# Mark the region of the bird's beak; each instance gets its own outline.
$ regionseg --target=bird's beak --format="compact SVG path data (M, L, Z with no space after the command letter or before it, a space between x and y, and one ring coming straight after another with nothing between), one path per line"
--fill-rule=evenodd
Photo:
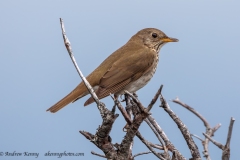
M165 37L167 38L160 39L164 42L178 42L179 40L175 38Z

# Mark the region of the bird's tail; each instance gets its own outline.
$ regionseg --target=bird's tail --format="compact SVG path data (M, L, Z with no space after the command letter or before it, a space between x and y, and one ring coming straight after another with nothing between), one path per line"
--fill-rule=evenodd
M45 111L49 111L53 113L54 113L58 111L70 103L75 101L75 100L80 98L88 94L88 92L86 88L83 84L84 83L80 83L75 89L62 99L58 102L48 109Z

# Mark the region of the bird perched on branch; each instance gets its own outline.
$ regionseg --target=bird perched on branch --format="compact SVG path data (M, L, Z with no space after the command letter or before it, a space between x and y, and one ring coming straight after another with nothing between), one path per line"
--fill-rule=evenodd
M158 53L163 45L169 42L177 42L177 39L168 37L165 33L157 29L151 28L147 28L142 30L141 30L131 37L131 39L124 45L120 48L114 52L99 65L93 72L89 74L86 78L93 88L95 92L99 99L101 99L112 94L116 97L120 95L124 94L124 89L132 93L138 90L147 84L152 77L156 70L159 59ZM77 100L83 97L89 93L86 87L82 81L75 89L62 99L47 110L54 113L61 109L68 104ZM85 107L95 101L90 97L84 104Z

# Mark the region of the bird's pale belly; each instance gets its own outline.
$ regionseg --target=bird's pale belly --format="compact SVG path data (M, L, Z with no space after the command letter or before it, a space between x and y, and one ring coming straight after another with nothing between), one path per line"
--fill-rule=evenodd
M145 86L150 80L153 76L153 73L149 73L149 74L144 75L137 80L133 82L126 86L127 87L123 90L126 90L130 92L131 93L135 92ZM123 94L122 92L121 94Z
M158 60L158 56L157 54L155 61L150 69L145 74L135 81L130 83L131 84L129 84L122 90L117 93L114 94L116 95L120 95L124 94L124 90L126 90L131 93L135 92L145 86L150 80L153 76L157 68Z

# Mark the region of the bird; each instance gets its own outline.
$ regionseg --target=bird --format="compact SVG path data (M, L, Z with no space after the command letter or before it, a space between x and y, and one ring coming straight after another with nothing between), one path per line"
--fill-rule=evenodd
M114 94L116 98L120 95L124 94L125 89L126 90L131 93L133 93L145 86L150 80L153 76L157 68L158 63L159 59L159 52L162 46L169 42L178 42L178 39L169 37L163 32L161 30L153 28L146 28L139 31L134 35L130 39L127 43L118 49L110 55L91 73L86 77L87 80L93 88L98 98L101 99L110 95L110 94ZM58 111L70 103L76 101L81 98L85 96L89 93L86 87L82 81L78 86L62 99L47 110L53 113ZM95 101L91 96L84 104L85 107Z

